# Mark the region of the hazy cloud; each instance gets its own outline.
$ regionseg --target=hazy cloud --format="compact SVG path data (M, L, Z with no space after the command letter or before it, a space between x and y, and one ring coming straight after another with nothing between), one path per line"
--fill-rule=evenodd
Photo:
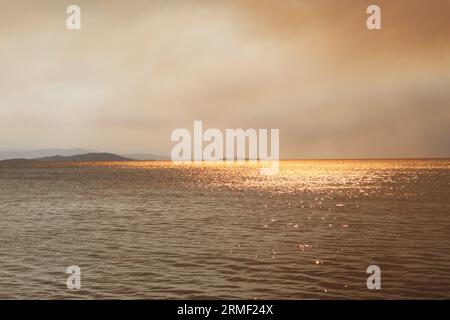
M401 157L450 156L450 25L448 1L376 1L382 10L382 31L368 31L365 26L367 1L151 1L77 1L82 11L82 31L68 31L65 26L66 8L73 1L0 1L0 149L60 147L79 147L116 152L145 152L170 154L170 131L180 127L192 127L193 120L203 120L206 127L231 128L280 128L281 156L294 158L349 157Z

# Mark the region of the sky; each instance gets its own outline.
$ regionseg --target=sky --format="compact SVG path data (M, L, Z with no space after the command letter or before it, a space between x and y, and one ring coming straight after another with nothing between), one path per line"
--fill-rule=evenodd
M355 158L450 157L450 1L397 0L393 1L322 0L174 1L59 0L17 1L0 0L0 149L83 148L107 152L168 154L175 143L170 141L171 132L178 128L193 129L193 120L202 120L205 128L280 129L280 157L285 158ZM376 3L381 9L381 30L366 29L367 6ZM81 7L81 30L68 30L66 7L75 3Z

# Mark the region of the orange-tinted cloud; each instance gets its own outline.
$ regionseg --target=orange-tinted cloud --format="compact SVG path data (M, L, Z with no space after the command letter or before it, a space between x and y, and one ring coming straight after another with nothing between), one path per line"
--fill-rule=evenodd
M372 1L283 1L242 1L78 1L82 11L82 30L73 32L65 29L65 9L72 1L0 1L0 148L85 147L108 151L170 153L170 132L179 127L191 127L193 120L203 120L206 126L224 128L246 127L280 128L281 156L286 157L379 157L450 156L449 126L450 118L450 36L449 1L376 1L382 11L382 31L366 30L366 8Z

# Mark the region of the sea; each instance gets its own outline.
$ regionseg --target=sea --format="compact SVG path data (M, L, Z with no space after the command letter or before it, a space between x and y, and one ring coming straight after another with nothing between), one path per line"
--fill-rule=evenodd
M271 175L261 174L260 165L246 162L229 164L215 163L177 164L167 161L73 163L49 162L0 166L0 299L340 299L450 299L450 159L405 160L303 160L281 161L279 172ZM79 268L79 290L67 286L73 279L69 266ZM379 289L367 284L374 281L370 266L376 266Z

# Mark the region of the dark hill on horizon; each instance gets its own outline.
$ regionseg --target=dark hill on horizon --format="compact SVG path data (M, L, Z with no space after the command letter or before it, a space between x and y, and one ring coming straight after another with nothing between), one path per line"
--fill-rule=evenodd
M123 157L115 154L109 153L88 153L84 154L75 155L67 156L63 156L59 155L44 157L29 159L18 158L12 159L0 160L0 167L34 167L34 166L44 162L115 162L136 161L135 159Z
M115 154L109 153L87 153L83 154L68 156L62 156L60 155L44 157L30 159L33 161L60 162L97 162L120 161L135 161L135 159L123 157Z
M48 148L46 149L22 150L6 150L0 149L0 161L5 160L32 159L48 157L61 156L71 156L82 155L90 153L106 153L102 150L95 150L83 148L62 149L54 148ZM156 154L142 153L128 153L112 152L113 154L118 155L125 158L129 158L135 160L170 160L170 157Z

